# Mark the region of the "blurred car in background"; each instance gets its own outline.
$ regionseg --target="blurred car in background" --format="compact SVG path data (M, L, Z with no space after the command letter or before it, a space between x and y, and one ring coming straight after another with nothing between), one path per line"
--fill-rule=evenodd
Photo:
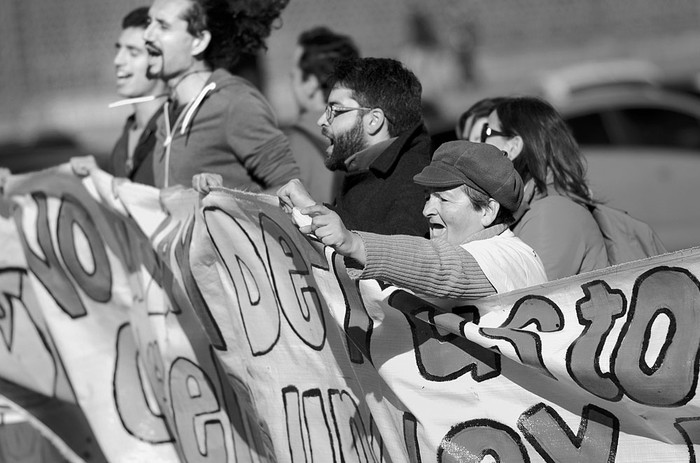
M583 146L600 145L613 147L650 146L695 150L700 150L700 99L687 94L663 88L657 81L656 73L651 66L632 61L598 65L594 67L576 67L545 79L543 85L543 96L556 107L571 128L579 144ZM563 82L567 73L572 73L575 78L568 86ZM589 69L599 69L595 73Z
M662 87L661 72L646 62L620 61L612 63L598 63L570 68L543 81L543 96L555 106L569 125L587 160L589 181L596 198L651 224L669 250L676 250L700 245L700 184L695 177L700 171L700 99L687 93L683 93Z
M569 125L587 160L589 181L595 198L611 206L627 211L631 215L648 223L657 232L669 251L700 246L700 182L695 178L700 172L700 99L688 92L682 92L663 87L660 71L647 62L625 61L585 64L550 73L541 79L539 87L529 93L542 97L554 105ZM433 135L434 146L455 137L454 129L450 127Z

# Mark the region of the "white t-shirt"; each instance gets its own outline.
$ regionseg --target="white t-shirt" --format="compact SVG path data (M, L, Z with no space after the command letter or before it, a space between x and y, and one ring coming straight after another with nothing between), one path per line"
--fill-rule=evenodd
M542 261L532 248L513 234L510 228L491 238L469 242L460 246L470 253L478 263L485 275L494 287L497 293L502 293L538 284L545 283L547 279Z

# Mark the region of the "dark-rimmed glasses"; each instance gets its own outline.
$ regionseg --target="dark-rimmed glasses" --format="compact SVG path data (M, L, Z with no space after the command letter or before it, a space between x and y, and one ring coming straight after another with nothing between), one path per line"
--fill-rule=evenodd
M327 105L325 109L325 117L329 125L331 124L336 116L343 113L356 110L365 110L369 111L373 108L361 107L347 107L339 105Z
M496 136L509 137L509 135L503 132L498 131L492 128L486 122L482 127L480 138L481 143L485 143L488 138Z

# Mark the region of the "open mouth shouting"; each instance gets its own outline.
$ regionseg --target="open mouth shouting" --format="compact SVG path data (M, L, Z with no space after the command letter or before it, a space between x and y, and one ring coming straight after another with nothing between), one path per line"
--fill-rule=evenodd
M439 238L444 236L446 232L446 227L443 223L436 221L429 221L430 239L434 239Z
M148 54L151 57L161 57L162 55L162 50L157 47L151 42L146 42L145 46Z
M324 126L321 130L322 135L327 138L329 142L329 146L327 147L326 151L329 155L333 150L333 147L335 143L335 138L332 133L329 132Z
M148 65L147 69L146 74L149 79L153 79L157 78L162 77L163 59L163 53L161 49L157 47L151 42L146 42L145 46L148 56Z

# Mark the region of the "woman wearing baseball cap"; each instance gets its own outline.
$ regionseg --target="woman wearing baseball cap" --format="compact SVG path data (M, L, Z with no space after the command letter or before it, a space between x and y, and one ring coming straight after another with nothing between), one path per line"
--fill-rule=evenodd
M436 151L430 164L414 177L414 181L426 189L426 200L423 213L429 224L430 239L401 235L383 235L347 230L339 216L323 205L315 205L302 209L301 213L311 217L311 224L299 228L303 233L314 233L316 237L345 257L350 277L382 280L429 296L474 299L546 282L544 267L534 251L508 229L524 195L522 179L502 151L490 145L465 141L454 141L443 144Z

